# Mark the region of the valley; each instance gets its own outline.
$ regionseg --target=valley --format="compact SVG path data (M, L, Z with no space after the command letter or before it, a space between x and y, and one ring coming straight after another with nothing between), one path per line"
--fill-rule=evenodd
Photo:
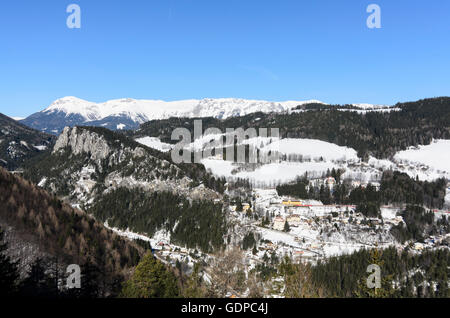
M2 143L10 145L0 153L9 171L19 175L36 191L56 196L67 211L71 209L97 223L98 230L122 239L135 247L133 262L147 250L182 282L198 277L197 288L209 290L202 295L250 297L256 291L266 297L287 297L290 286L282 268L300 269L304 266L323 284L321 270L331 262L344 262L353 257L366 257L370 251L384 251L413 258L422 255L448 255L450 240L450 144L450 98L443 97L389 106L363 105L330 105L315 101L278 103L232 99L210 99L175 102L120 100L97 104L73 98L58 100L48 108L22 121L29 128L9 118L2 128ZM178 163L170 155L177 142L171 139L172 130L180 127L195 135L194 120L202 120L203 130L218 127L218 133L205 135L185 145L183 149L193 155L201 154L201 163ZM231 147L244 149L245 163L227 157L226 146L212 142L227 138L226 128L267 128L279 128L280 136L257 135L235 140ZM60 255L75 250L75 243L66 237L59 248L51 248L51 253ZM396 269L397 293L409 292L403 280L409 277L408 271ZM42 223L38 233L59 237L57 226L54 230ZM11 157L11 147L18 144L31 151ZM430 286L442 284L441 276L425 277ZM2 205L14 213L9 197L3 198ZM237 262L225 274L220 263ZM110 245L107 241L98 258L109 254ZM226 286L218 282L227 275L234 277ZM446 293L442 289L429 287L428 293ZM124 117L110 121L117 113ZM21 224L19 216L12 224ZM266 160L276 153L276 160ZM418 296L416 285L411 292ZM109 268L116 263L108 259ZM239 283L239 277L249 282ZM252 154L257 160L250 163ZM4 171L5 179L12 178ZM48 219L34 216L43 222ZM125 117L133 123L125 124Z

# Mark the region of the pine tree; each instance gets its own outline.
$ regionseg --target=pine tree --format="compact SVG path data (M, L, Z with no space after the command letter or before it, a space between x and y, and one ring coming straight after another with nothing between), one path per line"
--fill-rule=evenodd
M202 278L200 274L200 266L197 262L194 265L193 271L189 277L187 279L184 285L184 287L182 291L182 294L184 298L202 298L206 296L207 292L206 288L203 284L202 282Z
M289 232L290 231L290 227L288 221L285 221L284 227L283 231L285 232Z
M7 295L12 295L17 292L19 275L17 267L17 263L12 261L9 256L5 255L6 250L7 251L8 247L6 242L4 242L4 232L0 227L0 295L4 296Z
M171 298L178 297L180 293L177 280L174 274L165 268L164 264L149 253L145 255L141 261L137 266L133 275L124 285L120 296L126 298Z
M393 279L392 275L383 275L381 271L381 288L369 288L367 285L367 277L361 278L358 285L358 289L355 293L355 296L359 298L386 298L393 297L395 291L392 285L392 281ZM376 248L370 251L370 255L369 264L373 264L378 265L383 270L384 261L382 259L382 253L383 253L380 249Z
M33 263L31 266L27 276L20 285L21 293L26 296L39 297L56 297L58 294L57 284L54 277L53 277L46 271L47 265L42 259L38 258Z

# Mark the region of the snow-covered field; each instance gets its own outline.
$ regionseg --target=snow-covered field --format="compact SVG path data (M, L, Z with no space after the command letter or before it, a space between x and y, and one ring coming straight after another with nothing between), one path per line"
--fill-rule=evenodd
M398 152L395 156L394 159L400 162L411 163L417 163L425 165L438 171L446 172L450 174L450 140L435 140L429 145L423 145L416 147L411 147L407 150Z
M394 219L399 211L400 211L400 208L386 207L380 207L381 212L383 219Z
M289 182L308 171L309 176L318 175L332 168L340 168L345 170L343 177L364 182L377 181L381 178L382 172L386 170L396 170L406 173L411 177L429 181L444 177L450 179L450 140L437 140L426 146L421 146L398 152L392 161L387 159L378 159L371 156L367 163L360 162L354 149L318 140L310 139L291 139L263 138L259 137L246 140L244 144L252 144L261 150L260 154L273 149L290 158L295 157L294 162L288 162L272 163L257 167L254 171L232 171L238 168L237 164L211 159L205 159L201 162L215 174L220 176L240 178L246 178L254 182ZM298 158L302 158L303 162L299 162ZM199 149L198 145L192 148Z
M242 144L251 145L261 150L266 153L270 151L276 151L285 155L300 155L307 159L340 160L353 160L358 161L357 153L353 148L339 146L335 144L315 139L308 139L298 138L300 139L288 138L283 139L272 137L262 137L260 136L244 140ZM195 150L199 150L211 145L209 144L213 140L215 141L226 135L224 134L208 135L204 135L197 139L187 146L188 149Z
M153 137L142 137L144 138L140 138L136 139L137 142L142 144L148 147L158 150L162 152L166 152L170 151L173 147L173 145L166 143L161 142L159 138Z
M244 178L256 183L261 182L270 183L268 182L283 183L292 181L308 172L310 176L320 176L329 169L341 167L344 162L357 162L358 158L355 150L347 147L343 147L330 143L319 140L311 139L286 139L257 137L245 140L243 144L250 144L260 149L260 155L269 153L269 151L277 151L289 158L295 155L298 160L301 157L303 161L270 163L256 167L252 172L244 169L239 169L239 165L231 162L210 158L203 159L202 162L206 169L210 169L213 174L230 178ZM189 148L200 149L204 146L206 142L219 135L211 135L206 138L204 137L189 145Z
M332 143L314 139L299 139L287 138L285 139L277 140L262 148L264 151L279 151L280 153L288 155L293 154L301 155L304 157L308 157L312 159L321 158L325 160L358 160L357 153L354 149L346 147L342 147Z
M338 167L337 165L331 162L285 162L265 164L257 168L253 171L242 171L235 173L231 172L238 167L231 162L227 161L212 159L203 159L202 162L206 169L210 169L213 174L222 177L243 178L255 183L262 182L268 183L274 181L278 183L293 181L299 176L304 175L306 171L311 175L315 173L319 175L334 167Z

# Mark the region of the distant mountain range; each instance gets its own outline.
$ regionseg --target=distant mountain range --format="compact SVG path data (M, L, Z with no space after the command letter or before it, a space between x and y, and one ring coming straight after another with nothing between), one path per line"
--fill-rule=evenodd
M55 134L59 134L65 126L87 125L104 127L112 130L131 129L138 128L140 124L151 120L166 119L172 117L212 117L220 119L245 115L257 112L269 113L274 112L278 113L287 111L300 105L315 103L325 104L317 100L273 102L260 100L250 100L233 98L207 99L198 100L194 99L167 102L159 100L146 100L124 99L113 100L102 103L94 103L74 97L65 97L54 102L48 107L20 121L25 125L44 132Z

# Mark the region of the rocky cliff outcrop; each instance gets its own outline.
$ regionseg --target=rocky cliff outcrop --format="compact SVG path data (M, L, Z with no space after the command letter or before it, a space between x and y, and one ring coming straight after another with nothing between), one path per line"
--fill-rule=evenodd
M96 160L106 159L111 152L111 149L108 144L106 140L101 136L94 132L91 132L85 129L75 127L71 128L66 126L63 131L57 140L53 149L53 154L58 152L63 151L68 147L70 147L72 153L76 155L83 153L90 154L91 159Z
M216 192L203 186L192 187L192 179L179 167L165 159L157 156L153 150L146 148L124 136L106 129L87 127L66 127L58 138L49 159L52 163L49 168L37 171L40 175L39 184L45 188L65 197L73 204L81 204L88 205L103 194L121 187L130 188L139 187L151 192L156 191L168 191L195 199L216 199L221 197Z

